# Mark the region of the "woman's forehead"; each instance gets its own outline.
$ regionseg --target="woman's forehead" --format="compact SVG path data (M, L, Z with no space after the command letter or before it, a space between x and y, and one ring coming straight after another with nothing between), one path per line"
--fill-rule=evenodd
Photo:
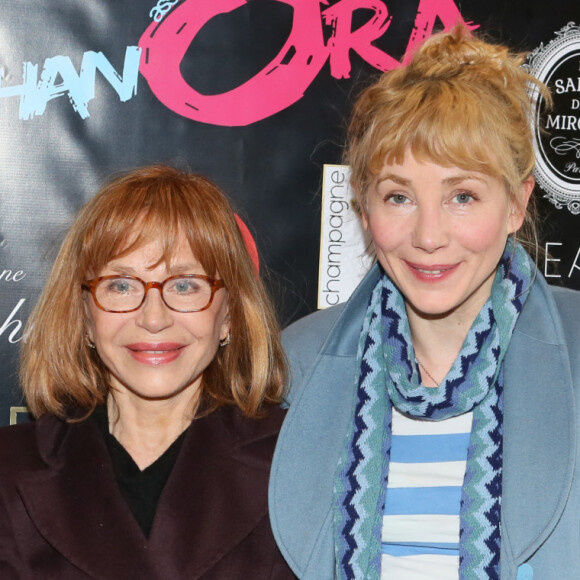
M497 169L498 164L496 155L491 151L484 158L480 153L474 154L464 148L459 156L455 151L436 149L429 151L409 145L400 152L391 151L375 156L369 169L372 177L376 179L384 170L385 166L402 165L411 157L421 163L438 165L447 168L456 168L461 171L479 173L497 179L499 175Z
M138 267L151 269L164 264L166 271L175 270L177 274L190 268L191 273L203 273L214 277L218 268L217 259L209 247L206 251L205 245L196 235L196 230L191 228L186 230L180 226L169 228L153 219L147 219L147 216L142 216L131 224L119 235L118 230L112 235L105 235L97 239L85 249L84 270L81 275L92 277L102 275L105 269L124 267L132 268Z
M167 240L162 238L146 239L134 239L129 243L124 245L123 249L110 258L107 265L125 265L134 263L139 264L142 268L152 269L163 263L168 267L177 268L184 268L193 265L198 265L199 261L194 254L189 242L184 236L180 235L170 244Z

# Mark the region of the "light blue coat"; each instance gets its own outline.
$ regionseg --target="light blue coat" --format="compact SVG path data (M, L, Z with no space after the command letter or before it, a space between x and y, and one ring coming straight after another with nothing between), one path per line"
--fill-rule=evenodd
M580 292L551 287L538 275L514 331L505 360L504 419L504 455L501 536L501 580L580 580L580 462L579 457L580 423L577 407L580 385ZM283 333L292 371L291 406L280 435L271 473L269 498L272 527L283 554L297 575L304 580L329 580L333 578L334 556L332 517L334 473L354 411L355 385L358 374L356 354L362 322L371 291L379 278L379 268L374 266L347 303L309 316L291 326Z

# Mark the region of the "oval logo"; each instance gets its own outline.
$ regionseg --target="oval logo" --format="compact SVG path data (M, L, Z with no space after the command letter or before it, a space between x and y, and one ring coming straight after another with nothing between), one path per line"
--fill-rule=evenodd
M549 87L554 101L552 109L546 110L544 98L537 99L534 113L536 124L535 144L536 150L536 163L535 176L538 184L545 192L545 196L559 209L566 207L572 214L580 214L580 27L570 22L568 25L556 33L556 37L547 46L541 45L530 54L526 67L529 72Z

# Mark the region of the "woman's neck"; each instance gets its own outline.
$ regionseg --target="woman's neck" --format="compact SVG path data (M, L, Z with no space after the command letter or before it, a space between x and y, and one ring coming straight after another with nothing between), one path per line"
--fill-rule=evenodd
M141 470L149 466L165 452L168 448L190 424L195 410L195 405L191 398L174 398L163 400L148 400L137 397L125 390L116 390L110 393L107 400L107 406L109 421L109 431L127 451Z
M464 341L477 313L467 315L454 313L440 317L425 317L416 312L407 305L407 312L415 354L418 361L423 384L430 387L439 386L449 371L458 356Z

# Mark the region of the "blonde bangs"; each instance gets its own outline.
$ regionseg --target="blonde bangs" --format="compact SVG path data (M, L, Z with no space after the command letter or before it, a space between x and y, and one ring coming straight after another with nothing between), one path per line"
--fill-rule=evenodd
M504 182L509 191L513 183L519 179L519 174L514 176L509 164L500 162L501 159L514 158L507 136L498 131L498 127L507 126L507 121L501 118L503 110L491 104L489 100L468 87L456 86L451 82L443 84L426 81L405 92L404 102L390 104L393 115L385 115L381 126L377 126L375 132L375 144L369 144L373 152L369 159L368 170L370 179L367 188L385 164L401 164L408 150L417 160L435 163L442 166L453 166L490 175ZM485 121L491 117L495 116L495 122Z

